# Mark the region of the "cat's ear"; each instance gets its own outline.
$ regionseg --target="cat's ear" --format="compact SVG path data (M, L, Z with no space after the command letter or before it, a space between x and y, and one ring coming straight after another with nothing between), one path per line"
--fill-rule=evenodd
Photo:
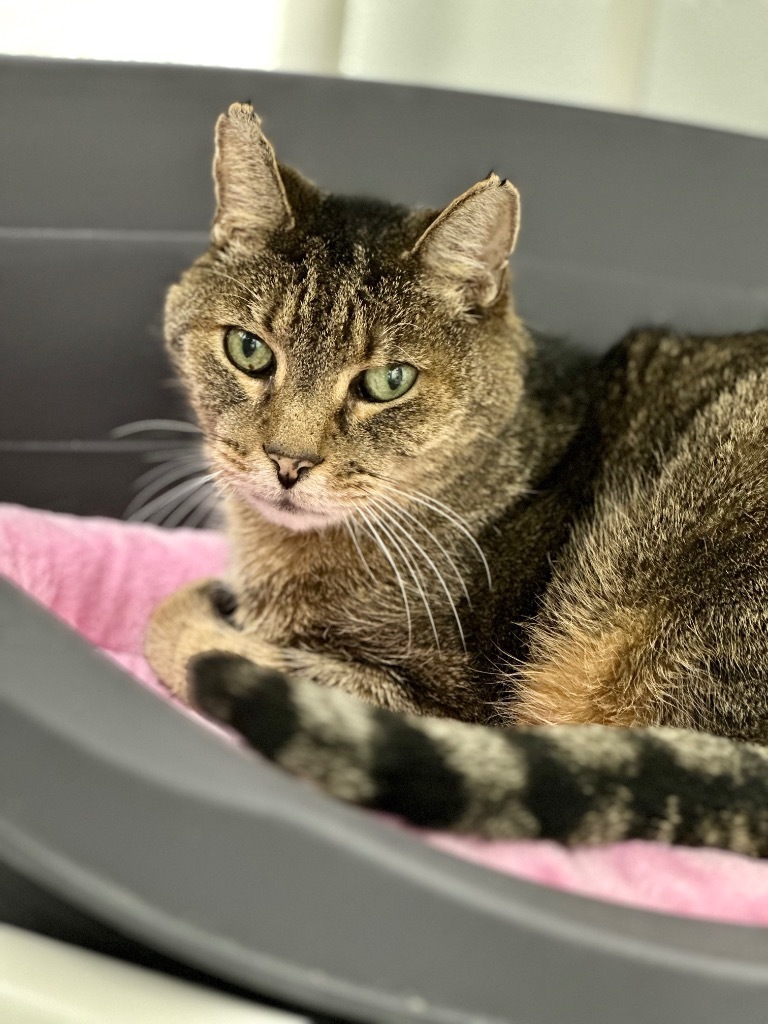
M445 301L456 315L476 312L492 306L505 290L508 260L517 239L520 205L519 194L512 184L493 173L451 203L429 226L416 243L411 253L420 261L424 281L429 290Z
M260 120L249 103L233 103L227 113L220 116L216 125L216 149L214 161L214 176L216 196L216 211L212 234L214 243L220 246L239 233L262 238L278 229L288 230L294 226L294 216L278 166L273 148L262 132Z

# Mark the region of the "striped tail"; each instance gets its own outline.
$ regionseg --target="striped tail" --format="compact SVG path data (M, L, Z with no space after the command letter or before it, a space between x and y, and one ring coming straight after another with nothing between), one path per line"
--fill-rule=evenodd
M368 705L345 693L263 670L237 655L210 653L196 658L191 668L192 701L205 713L235 728L254 748L292 774L309 779L334 796L359 805L392 813L415 825L494 838L544 838L570 845L593 844L641 838L689 846L717 847L759 857L768 856L768 749L723 738L669 728L628 729L600 726L525 727L505 729L395 713Z

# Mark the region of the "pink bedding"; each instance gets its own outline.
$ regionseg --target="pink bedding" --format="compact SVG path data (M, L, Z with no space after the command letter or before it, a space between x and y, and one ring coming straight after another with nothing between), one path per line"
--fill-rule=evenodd
M221 573L227 555L223 538L215 533L116 523L110 520L86 519L5 505L0 507L0 571L71 625L145 685L163 693L142 655L142 634L150 611L162 598L189 579ZM456 855L506 873L576 893L650 909L747 924L768 924L768 863L718 851L669 848L652 843L628 842L593 849L565 850L550 842L488 842L442 834L424 833L426 842Z

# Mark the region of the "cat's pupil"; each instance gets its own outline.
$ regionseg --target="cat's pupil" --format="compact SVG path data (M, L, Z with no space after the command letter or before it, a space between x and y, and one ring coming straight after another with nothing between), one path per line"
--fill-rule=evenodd
M257 338L252 334L245 332L241 332L241 345L243 356L247 359L253 355L257 347Z
M389 368L387 374L387 382L390 389L394 392L401 386L403 379L403 371L402 367L398 365Z

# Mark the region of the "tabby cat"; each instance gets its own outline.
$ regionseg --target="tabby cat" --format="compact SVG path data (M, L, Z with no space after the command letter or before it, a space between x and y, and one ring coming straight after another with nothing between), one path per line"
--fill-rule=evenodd
M329 195L277 160L250 105L235 104L218 120L215 171L217 206L211 246L168 292L166 341L203 433L232 545L230 578L193 584L169 598L154 614L146 642L149 660L173 692L236 730L268 758L345 800L394 813L415 824L497 837L545 837L568 843L596 843L636 837L768 855L768 684L768 332L699 338L658 329L633 332L596 363L533 334L519 319L508 291L508 261L519 227L519 193L493 173L439 212Z

